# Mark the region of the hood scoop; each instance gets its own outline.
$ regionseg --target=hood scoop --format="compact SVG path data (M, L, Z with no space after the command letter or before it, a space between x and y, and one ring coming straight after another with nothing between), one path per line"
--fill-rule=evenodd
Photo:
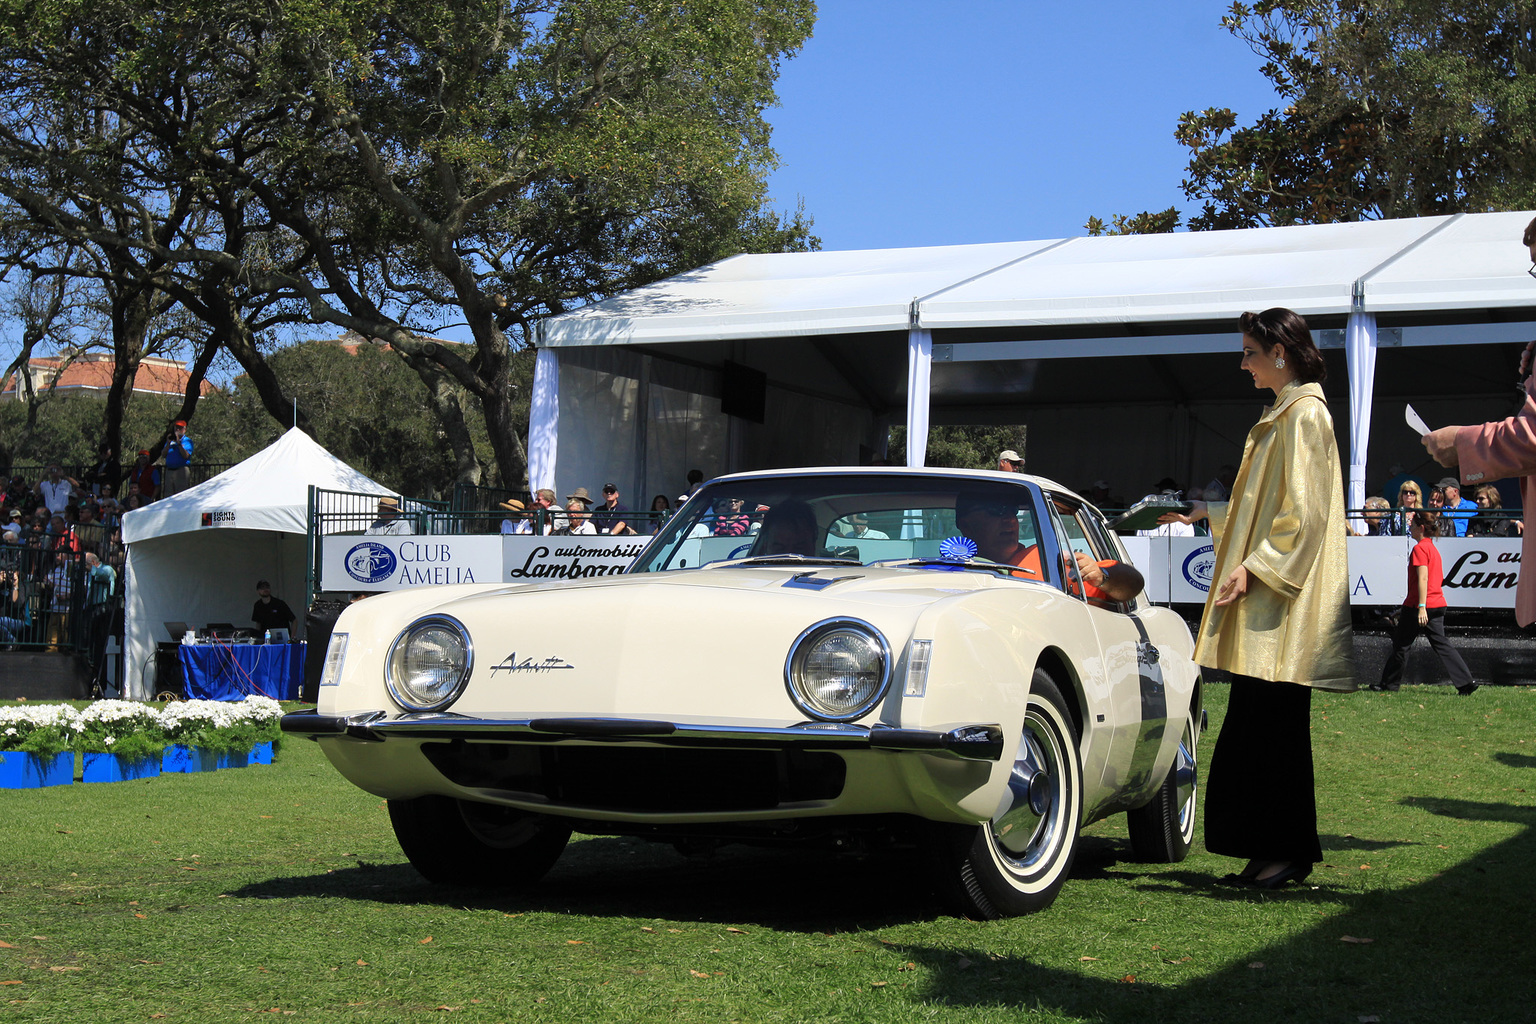
M814 571L797 573L784 582L783 587L787 588L820 591L839 582L862 578L860 574L829 577L820 577Z

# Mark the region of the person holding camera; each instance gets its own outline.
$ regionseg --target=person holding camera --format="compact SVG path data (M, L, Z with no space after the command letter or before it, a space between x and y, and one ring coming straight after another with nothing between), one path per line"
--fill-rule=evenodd
M164 470L161 496L169 496L187 489L190 484L189 466L193 452L193 440L186 435L187 423L183 420L176 420L171 425L164 438Z

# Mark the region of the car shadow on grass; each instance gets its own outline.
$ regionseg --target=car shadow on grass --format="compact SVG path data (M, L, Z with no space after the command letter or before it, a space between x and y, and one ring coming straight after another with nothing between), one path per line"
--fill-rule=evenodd
M491 909L508 913L549 912L611 917L748 921L783 931L828 932L875 928L931 919L945 912L940 903L913 885L913 872L925 870L917 850L884 850L863 854L800 848L762 848L730 844L706 854L684 855L669 845L627 837L588 837L572 842L550 873L527 890L509 891L431 885L407 863L378 864L364 863L319 874L274 878L232 891L231 896L264 899L320 897L362 900L397 905L434 905ZM857 880L856 885L827 885L828 875ZM880 895L901 891L899 902Z

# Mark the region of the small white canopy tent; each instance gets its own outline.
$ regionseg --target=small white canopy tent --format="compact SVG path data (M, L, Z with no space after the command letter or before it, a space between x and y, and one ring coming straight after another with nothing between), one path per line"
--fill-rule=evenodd
M127 546L126 577L124 696L136 699L152 697L156 642L179 639L168 635L163 623L172 620L197 625L220 621L248 627L258 578L271 581L273 593L293 607L302 631L308 564L307 545L309 487L383 495L393 493L327 452L302 431L294 427L266 449L199 485L123 516L123 539Z
M895 422L907 423L908 464L923 464L928 422L1028 424L1028 468L1075 483L1101 476L1146 484L1167 473L1198 483L1221 462L1234 461L1260 402L1236 370L1236 314L1282 304L1307 316L1334 369L1327 384L1349 464L1350 504L1364 496L1367 447L1374 445L1377 477L1393 462L1418 463L1424 453L1402 422L1401 401L1412 401L1433 425L1502 416L1513 395L1514 346L1536 336L1536 296L1519 241L1530 211L1245 230L1063 239L910 249L737 256L542 322L530 433L530 476L534 486L575 486L616 479L634 496L677 486L684 464L714 471L855 461ZM767 413L760 425L719 414L726 363L744 364L768 377Z

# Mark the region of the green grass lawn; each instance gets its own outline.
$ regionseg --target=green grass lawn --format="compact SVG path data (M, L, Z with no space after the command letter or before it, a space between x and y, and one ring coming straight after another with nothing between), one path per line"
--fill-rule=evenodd
M729 848L703 860L632 839L577 840L544 882L521 897L431 888L402 860L381 802L342 781L312 743L287 743L274 766L122 783L0 793L0 1021L50 1022L315 1020L396 1022L435 1012L463 1021L1101 1021L1494 1022L1536 1018L1536 831L1536 690L1484 688L1468 699L1436 686L1391 694L1315 695L1314 733L1325 863L1304 886L1268 895L1214 884L1236 863L1196 850L1184 864L1151 867L1130 862L1122 817L1087 831L1074 874L1053 909L1033 917L981 924L946 916L932 902L917 865L900 857ZM1211 686L1209 747L1223 716L1226 687Z

